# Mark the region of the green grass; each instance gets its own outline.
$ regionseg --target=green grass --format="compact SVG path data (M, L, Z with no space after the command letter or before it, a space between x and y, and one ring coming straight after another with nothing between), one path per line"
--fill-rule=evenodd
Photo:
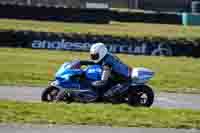
M191 27L193 26L187 27L175 25L159 24L155 24L133 23L125 23L113 22L110 24L92 24L70 23L47 22L43 21L43 22L38 21L16 20L0 19L0 30L26 30L37 31L52 32L56 32L77 33L89 33L101 35L125 36L138 37L157 37L172 38L170 39L177 38L185 38L189 39L198 38L200 37L199 31L200 33L200 27Z
M0 48L0 84L9 85L27 85L31 86L35 85L40 86L48 86L48 81L53 79L55 72L63 62L76 59L88 59L89 56L88 53L80 52L58 51L39 50L25 49L17 48L19 49L9 48ZM119 54L118 56L126 63L133 67L137 67L140 66L149 68L156 72L155 77L150 81L150 85L154 87L156 91L180 92L191 93L200 93L200 58L178 57L159 57L139 56L127 55Z
M195 128L200 129L200 111L189 110L171 109L147 108L137 108L129 107L126 105L97 104L79 104L75 103L71 104L57 103L58 104L52 103L53 104L41 103L28 103L18 102L4 101L0 101L0 123L28 123L55 124L92 125L102 125L119 127L142 127L177 128Z

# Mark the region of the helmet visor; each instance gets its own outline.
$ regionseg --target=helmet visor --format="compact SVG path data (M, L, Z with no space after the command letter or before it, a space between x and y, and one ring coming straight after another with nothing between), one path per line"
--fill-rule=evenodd
M99 58L99 54L92 54L90 55L92 60L98 60Z

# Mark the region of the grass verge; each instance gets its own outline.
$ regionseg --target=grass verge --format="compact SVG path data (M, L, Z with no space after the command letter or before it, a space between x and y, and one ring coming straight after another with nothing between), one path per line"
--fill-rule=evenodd
M67 124L90 125L99 125L121 127L143 127L176 128L195 128L200 129L200 111L185 110L173 109L146 108L137 108L129 107L126 105L121 105L99 104L75 104L77 103L70 104L58 103L60 104L34 103L15 102L7 101L0 101L0 122L7 123L26 123L49 124Z
M173 39L182 38L192 39L196 38L196 39L200 37L200 27L190 26L187 27L183 26L173 25L161 24L157 24L135 23L125 23L113 22L110 24L90 24L72 23L46 22L22 20L6 19L0 19L0 30L27 30L36 31L51 32L55 32L76 33L89 33L101 35L125 36L136 37L149 37L147 38L156 37L160 37Z
M25 49L17 48L19 49L9 48L0 48L0 84L9 85L28 85L47 86L49 80L51 80L54 78L54 74L59 67L63 62L72 60L77 59L88 59L89 56L88 53L80 52L58 51L39 50ZM137 67L140 66L149 68L156 72L155 77L149 83L154 87L156 91L180 92L191 93L200 93L200 74L199 76L200 70L200 59L196 58L182 57L154 57L136 56L119 54L118 56L126 63L133 67Z

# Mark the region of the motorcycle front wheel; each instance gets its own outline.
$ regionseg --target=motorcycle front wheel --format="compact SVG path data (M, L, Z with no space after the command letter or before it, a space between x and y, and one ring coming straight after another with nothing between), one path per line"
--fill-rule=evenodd
M59 91L59 89L53 86L50 86L47 88L42 92L41 99L43 102L52 102L57 99L56 98L56 97Z

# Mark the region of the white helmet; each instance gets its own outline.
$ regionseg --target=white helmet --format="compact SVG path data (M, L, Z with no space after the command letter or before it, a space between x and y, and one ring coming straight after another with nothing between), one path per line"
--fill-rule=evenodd
M107 48L106 47L103 43L95 43L97 44L93 44L90 49L90 55L92 60L96 63L100 62L106 55L108 52Z

